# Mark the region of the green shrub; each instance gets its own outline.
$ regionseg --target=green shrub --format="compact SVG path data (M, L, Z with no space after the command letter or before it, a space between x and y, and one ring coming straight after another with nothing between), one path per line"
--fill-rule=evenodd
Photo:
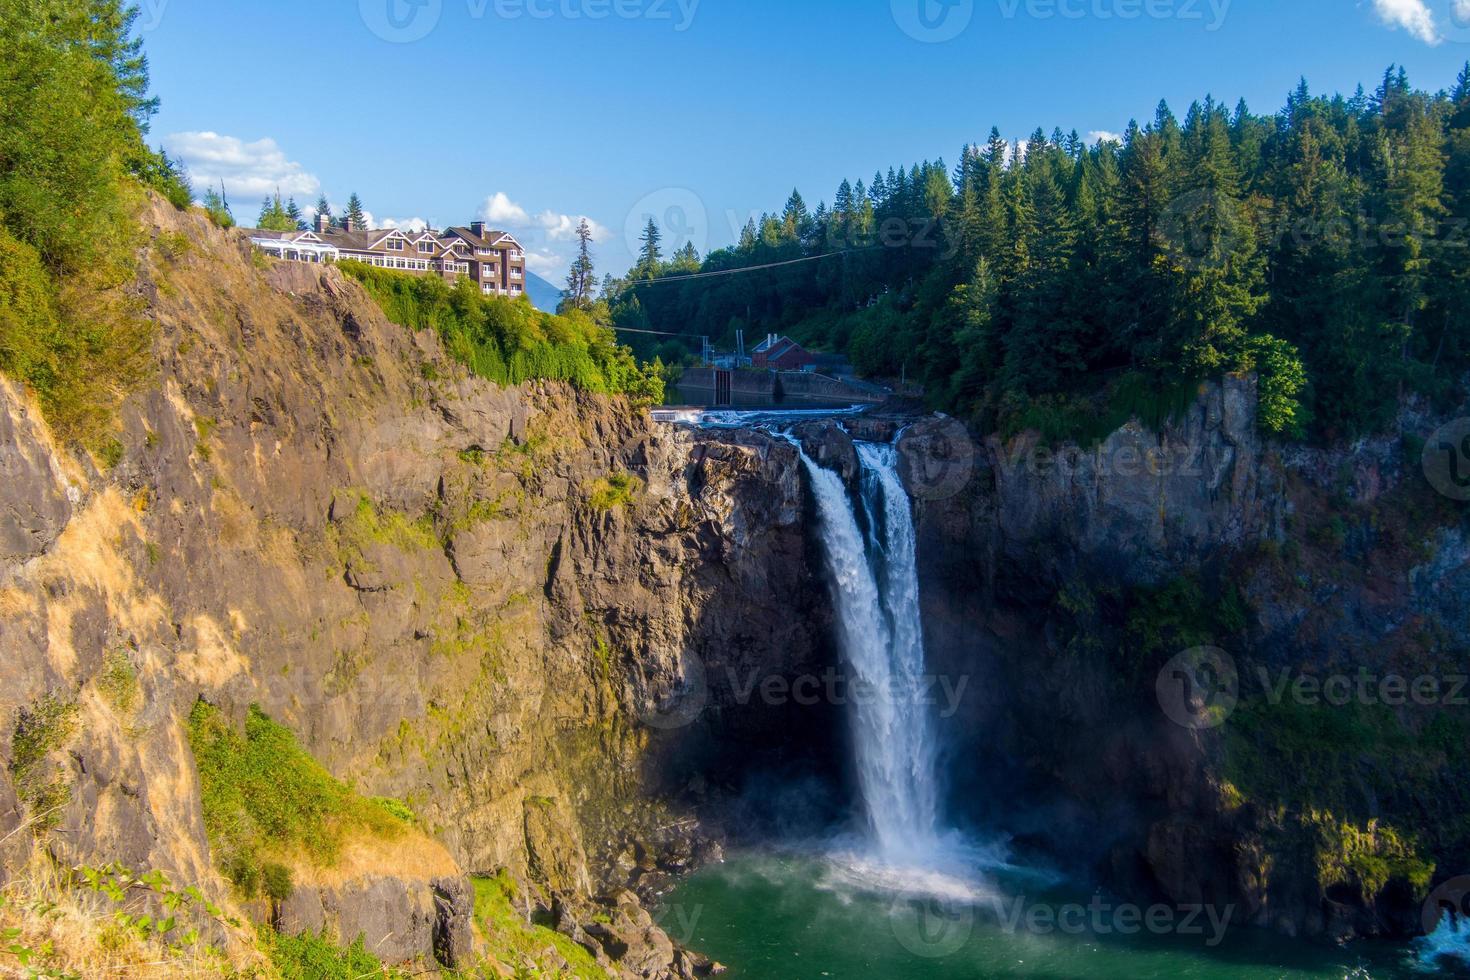
M612 331L579 310L556 316L538 311L526 298L486 297L466 278L452 288L437 276L417 276L350 261L341 263L339 268L363 285L391 321L411 329L434 329L451 355L481 377L506 386L541 379L566 381L584 390L601 393L624 393L642 402L661 403L664 394L662 372L650 366L639 367L628 348L619 346Z
M141 691L136 670L126 650L119 649L110 652L105 656L102 669L96 680L98 690L113 708L125 715L133 713L141 697Z
M642 481L623 471L594 481L590 489L589 503L596 510L607 511L632 505L638 492L642 490Z
M260 869L260 879L261 889L267 897L277 902L283 902L290 898L294 891L294 881L291 869L281 864L267 861Z
M371 800L395 819L411 825L416 822L416 816L410 807L401 800L385 797L376 797Z
M269 866L301 855L321 867L335 863L345 839L351 832L392 839L405 831L405 824L378 804L362 797L333 777L301 748L292 733L252 706L243 733L236 730L216 708L200 700L190 714L189 735L199 772L206 829L223 871L248 898L280 888L283 878Z
M518 965L525 959L530 959L551 976L558 976L550 964L541 963L548 949L553 949L571 968L570 974L560 974L583 980L603 980L607 975L588 951L567 937L541 925L527 923L525 913L520 907L515 883L507 873L502 872L494 877L479 877L472 879L476 897L475 917L490 946L492 954L503 961Z
M283 980L380 980L400 980L405 974L384 967L381 961L366 949L364 940L360 936L349 948L340 948L324 935L306 933L293 937L272 933L262 927L261 939Z
M59 812L70 801L70 787L63 776L55 775L47 764L50 754L62 747L75 731L77 719L77 705L54 694L48 694L28 708L22 709L12 737L12 754L10 772L17 796L26 809L35 832L41 834L55 827L59 819Z

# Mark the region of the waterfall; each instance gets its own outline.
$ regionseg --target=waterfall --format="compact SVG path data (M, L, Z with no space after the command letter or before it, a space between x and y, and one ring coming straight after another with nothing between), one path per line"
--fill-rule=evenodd
M893 446L859 443L857 449L861 472L856 503L840 476L802 454L816 502L821 537L830 575L842 653L851 676L848 691L859 785L874 843L884 860L916 862L934 853L938 827L935 742L925 671L923 633L920 619L915 536L910 501L897 474L898 453Z

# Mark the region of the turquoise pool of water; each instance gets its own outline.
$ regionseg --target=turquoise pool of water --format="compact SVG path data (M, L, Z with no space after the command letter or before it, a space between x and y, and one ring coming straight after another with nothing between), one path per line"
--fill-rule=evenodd
M1227 909L1133 908L1070 889L1053 878L1002 865L958 874L894 871L836 851L767 851L736 854L723 865L706 868L682 882L660 909L660 923L674 938L728 966L732 980L819 980L823 978L876 978L882 980L971 980L978 978L1019 978L1055 980L1178 980L1326 980L1463 975L1424 966L1420 949L1366 942L1341 949L1288 940L1248 927Z

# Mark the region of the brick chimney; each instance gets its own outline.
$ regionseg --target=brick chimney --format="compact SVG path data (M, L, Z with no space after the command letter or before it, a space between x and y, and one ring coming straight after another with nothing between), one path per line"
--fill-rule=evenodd
M319 234L323 234L329 231L331 226L331 219L329 215L323 214L316 215L315 231Z
M471 230L473 234L482 239L486 237L487 227L485 221L476 221L471 224Z
M349 216L344 215L342 221L343 229L347 232L352 232L356 230L354 220Z

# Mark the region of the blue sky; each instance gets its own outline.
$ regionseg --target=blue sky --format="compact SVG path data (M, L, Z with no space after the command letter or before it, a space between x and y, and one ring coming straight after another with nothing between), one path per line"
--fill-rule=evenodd
M1389 63L1404 64L1418 87L1447 88L1470 55L1470 0L311 0L142 0L141 27L162 107L152 137L183 156L199 183L223 177L238 217L252 222L264 191L277 185L309 210L321 190L339 207L355 189L378 223L425 220L437 226L485 217L522 237L538 273L563 277L576 218L587 215L596 225L599 271L624 272L639 228L650 214L704 251L729 243L750 214L779 207L795 185L814 207L845 177L870 179L876 168L941 156L952 165L963 143L984 140L993 124L1015 140L1037 127L1119 133L1131 117L1148 118L1162 96L1180 113L1208 92L1232 104L1243 95L1256 112L1276 110L1302 74L1317 92L1372 87Z

